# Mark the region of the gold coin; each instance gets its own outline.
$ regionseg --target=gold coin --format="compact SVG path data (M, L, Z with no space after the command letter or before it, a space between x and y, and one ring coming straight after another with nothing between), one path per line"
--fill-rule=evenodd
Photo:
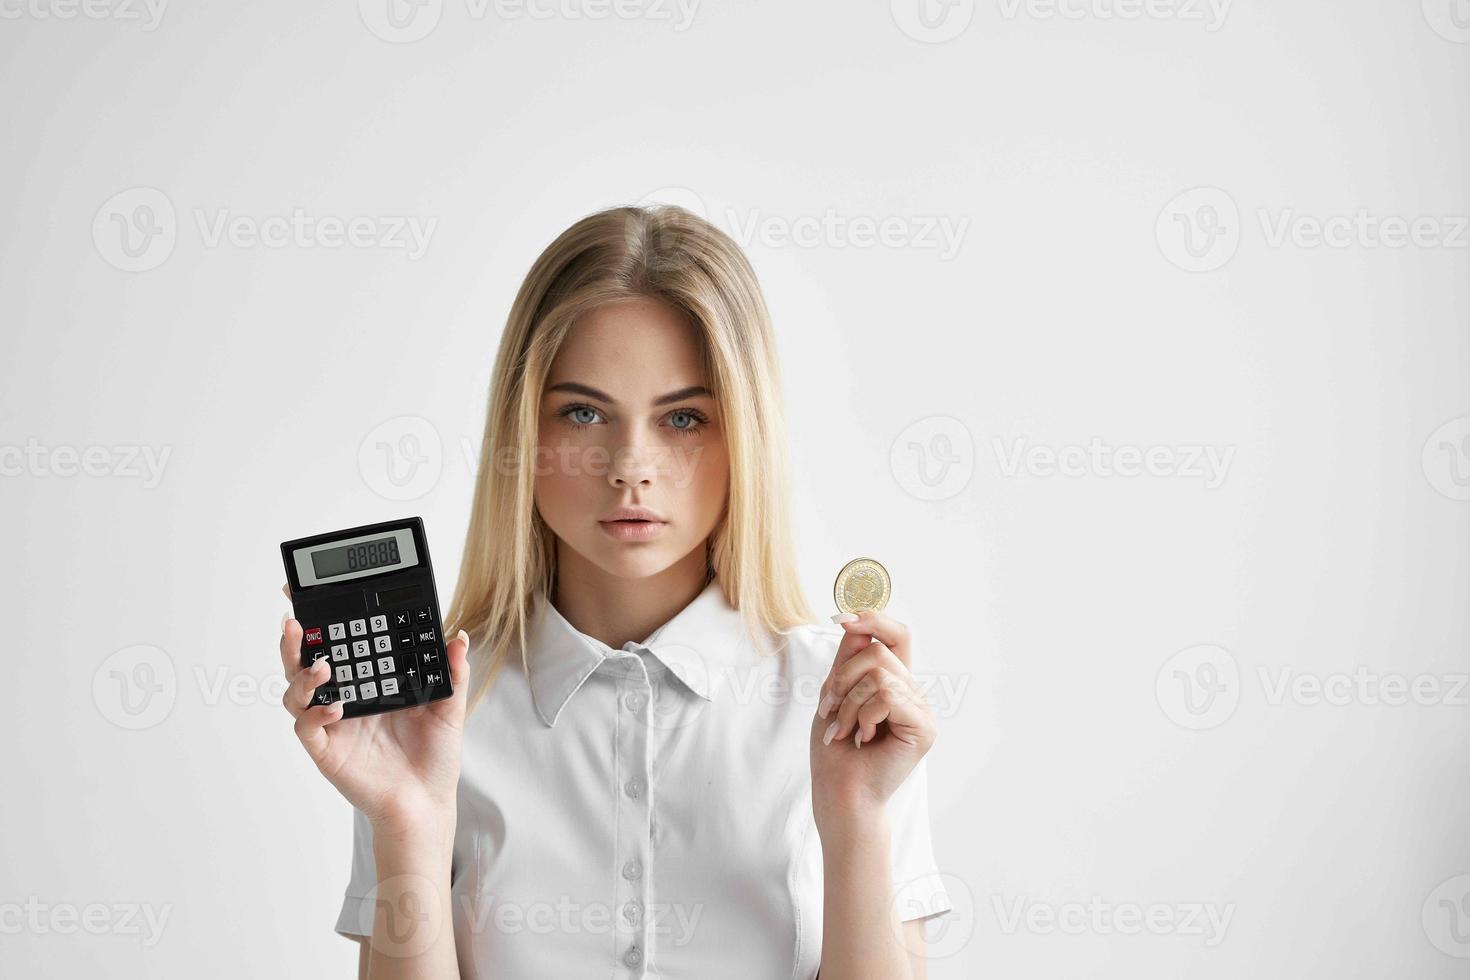
M875 560L867 558L859 558L846 563L838 574L834 587L834 601L841 612L856 614L866 610L881 611L886 605L891 594L891 580L885 568Z

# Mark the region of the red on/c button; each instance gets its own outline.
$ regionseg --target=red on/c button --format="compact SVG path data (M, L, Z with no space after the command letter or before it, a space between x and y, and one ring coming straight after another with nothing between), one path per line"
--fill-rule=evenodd
M304 641L306 645L314 646L323 644L322 630L319 626L304 630Z

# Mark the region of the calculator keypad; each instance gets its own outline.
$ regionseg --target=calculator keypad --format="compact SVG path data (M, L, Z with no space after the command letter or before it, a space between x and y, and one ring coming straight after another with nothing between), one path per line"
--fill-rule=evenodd
M445 679L437 627L430 607L420 607L325 624L325 628L310 627L305 631L308 638L315 634L318 645L331 639L330 649L305 649L306 655L320 658L330 655L334 667L332 679L317 688L312 701L317 704L368 702L377 698L404 695L444 683Z

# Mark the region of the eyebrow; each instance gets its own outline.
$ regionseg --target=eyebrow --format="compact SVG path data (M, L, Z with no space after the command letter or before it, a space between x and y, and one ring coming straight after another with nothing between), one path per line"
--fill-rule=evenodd
M579 394L611 404L616 404L615 400L605 392L590 386L576 382L563 382L548 387L547 392L565 392ZM653 405L658 406L670 404L690 398L712 395L705 386L693 385L670 392L655 399Z

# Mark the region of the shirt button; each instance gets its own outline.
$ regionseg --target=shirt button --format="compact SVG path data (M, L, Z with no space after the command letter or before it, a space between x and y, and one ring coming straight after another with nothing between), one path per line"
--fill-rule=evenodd
M629 692L624 699L625 706L631 711L635 712L639 711L643 707L644 701L643 695L638 692Z
M625 964L630 967L635 967L641 964L642 960L642 953L640 948L635 945L629 948L624 957Z
M621 872L625 878L631 880L636 880L640 878L642 874L642 868L641 863L636 858L625 863Z
M633 798L637 798L642 794L643 788L643 780L639 777L634 777L629 779L625 785L625 789L628 795Z
M623 914L626 921L631 925L637 925L639 921L641 913L641 909L639 905L636 901L628 901L623 907Z

